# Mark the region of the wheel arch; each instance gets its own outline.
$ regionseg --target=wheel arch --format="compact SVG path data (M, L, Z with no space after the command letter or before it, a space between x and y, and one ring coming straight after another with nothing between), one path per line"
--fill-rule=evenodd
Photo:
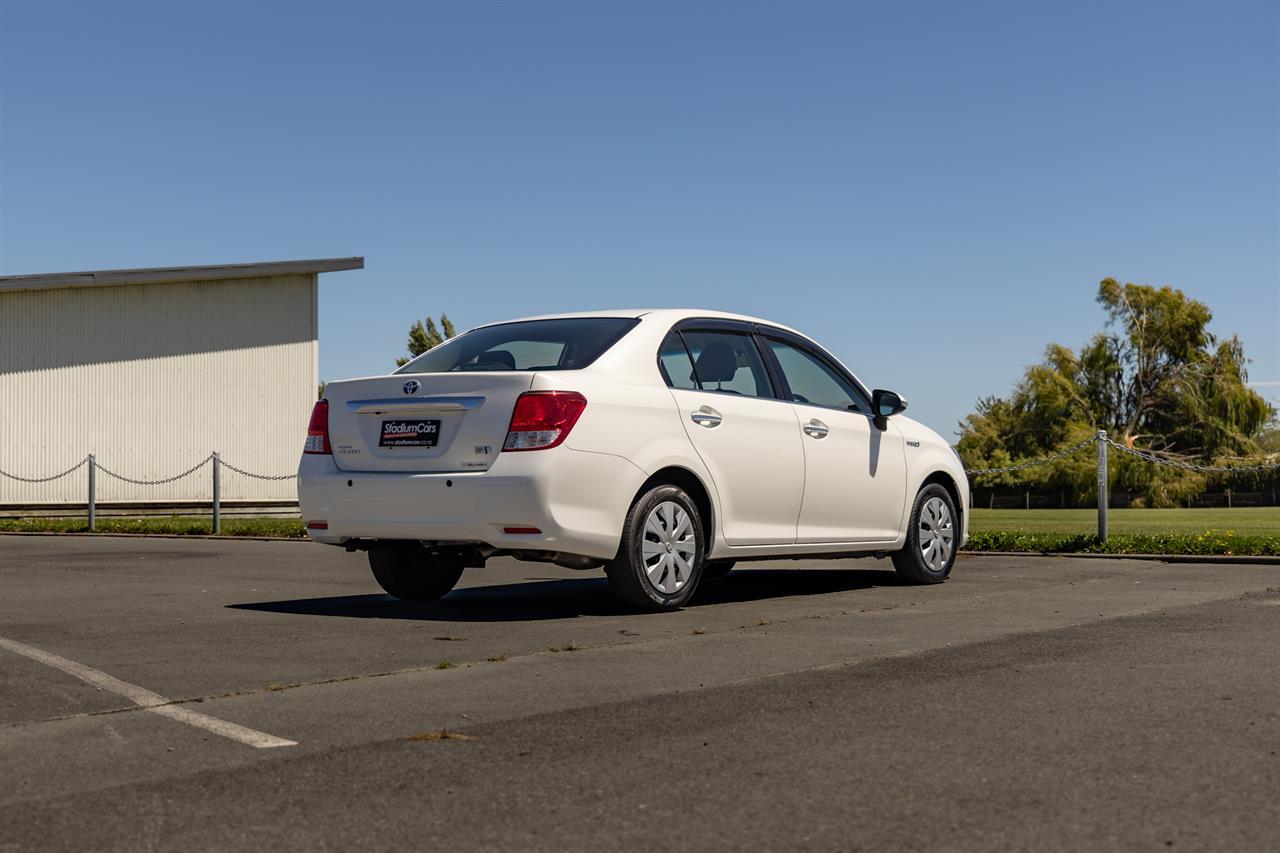
M939 469L928 474L921 482L917 492L931 484L939 484L950 494L958 515L957 524L958 529L964 530L965 514L965 504L961 497L958 485L949 472Z
M716 538L715 531L715 509L710 491L696 473L685 467L670 465L655 471L641 486L633 498L633 502L650 489L658 485L676 485L692 497L702 522L706 544L705 553L709 556L712 552Z

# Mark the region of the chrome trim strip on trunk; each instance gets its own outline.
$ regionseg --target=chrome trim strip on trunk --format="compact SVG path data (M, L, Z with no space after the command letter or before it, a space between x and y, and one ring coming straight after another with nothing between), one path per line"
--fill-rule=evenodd
M345 406L348 412L358 414L408 413L417 412L450 412L475 410L482 406L486 398L481 396L437 396L433 397L369 399L348 401Z

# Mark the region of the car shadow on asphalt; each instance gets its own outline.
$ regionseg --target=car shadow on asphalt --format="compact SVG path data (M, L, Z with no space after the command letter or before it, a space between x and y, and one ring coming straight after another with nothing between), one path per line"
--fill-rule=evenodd
M438 602L406 602L381 594L338 596L230 604L227 608L294 615L457 622L514 622L628 614L614 598L604 577L589 576L584 578L529 580L525 582L458 588ZM857 569L744 569L738 569L725 578L704 580L691 607L826 594L903 585L893 571Z

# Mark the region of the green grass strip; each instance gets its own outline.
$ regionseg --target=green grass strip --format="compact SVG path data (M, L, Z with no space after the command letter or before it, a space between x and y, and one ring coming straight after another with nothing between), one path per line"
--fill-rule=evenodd
M209 517L192 517L170 516L137 518L99 517L96 524L98 533L125 533L161 535L211 535L212 523ZM250 517L248 518L223 518L221 535L231 537L267 537L306 538L301 520L292 518ZM85 518L25 518L21 519L0 519L0 532L84 533L89 531Z
M1005 530L1001 531L984 531L972 533L965 551L995 551L1065 553L1134 554L1252 556L1280 556L1280 536L1240 535L1230 531L1209 530L1194 534L1168 533L1135 533L1111 534L1105 543L1092 534L1064 534Z

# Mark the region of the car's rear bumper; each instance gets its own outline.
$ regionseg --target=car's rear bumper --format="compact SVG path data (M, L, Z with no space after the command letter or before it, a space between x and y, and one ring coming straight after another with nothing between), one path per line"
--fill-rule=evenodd
M313 540L338 546L353 539L400 539L484 543L496 548L554 551L602 559L612 558L616 553L626 512L647 475L622 457L558 447L552 450L501 454L492 467L484 472L432 473L351 472L338 469L329 455L303 455L298 472L298 494L303 519ZM505 533L507 528L537 528L541 533ZM324 530L309 526L316 521L328 525Z

